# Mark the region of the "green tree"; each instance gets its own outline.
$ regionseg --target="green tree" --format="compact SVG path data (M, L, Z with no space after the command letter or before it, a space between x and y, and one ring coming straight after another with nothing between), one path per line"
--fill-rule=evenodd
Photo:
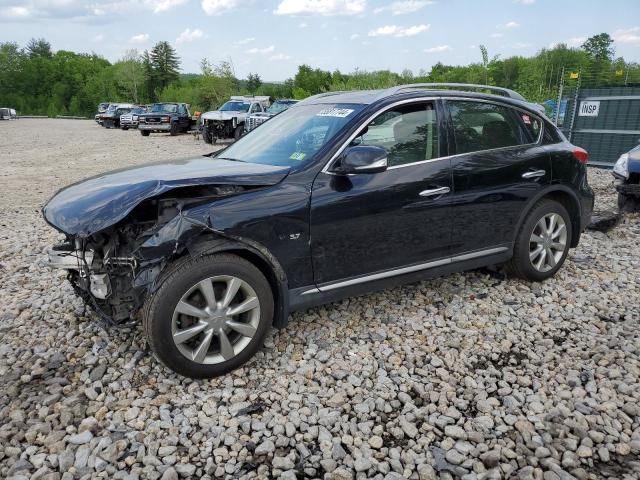
M51 44L43 38L36 39L32 38L28 43L26 47L27 52L30 57L37 57L52 58L53 54L51 48Z
M614 41L608 33L600 33L589 38L582 44L581 48L592 58L596 60L612 60L615 53L615 49L613 46Z
M180 62L179 58L176 53L174 48L166 41L160 41L152 49L149 55L151 68L151 77L153 80L153 85L154 89L163 89L173 82L177 81L179 77L178 73Z
M485 71L485 80L483 84L488 85L489 81L488 76L489 71L488 67L489 63L489 58L487 49L485 45L480 45L479 48L481 52L482 58L482 64Z
M127 98L132 99L134 103L139 103L145 79L145 68L141 56L135 48L127 51L122 59L117 62L114 66L116 80L119 88Z
M255 94L255 92L259 89L263 82L262 81L261 77L257 74L249 73L246 81L247 89L248 89L250 93Z

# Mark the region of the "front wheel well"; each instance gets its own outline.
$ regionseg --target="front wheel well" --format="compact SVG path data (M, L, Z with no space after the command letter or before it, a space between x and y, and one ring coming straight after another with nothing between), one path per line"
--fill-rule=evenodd
M573 249L578 246L581 233L581 214L580 207L577 200L568 193L563 191L553 191L546 194L542 197L556 201L564 206L571 218L572 236L570 245Z
M248 261L261 271L268 281L273 294L274 302L274 313L273 326L277 328L284 328L288 321L289 308L288 299L288 287L284 271L275 258L271 258L270 252L264 253L259 246L254 246L237 241L208 234L203 234L187 244L187 249L190 255L194 257L205 254L220 253L234 254Z

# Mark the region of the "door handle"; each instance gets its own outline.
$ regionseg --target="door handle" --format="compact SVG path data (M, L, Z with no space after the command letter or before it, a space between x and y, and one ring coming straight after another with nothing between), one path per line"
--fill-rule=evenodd
M448 187L438 187L440 188L428 189L420 192L418 196L425 197L436 196L448 193L450 192L450 188Z
M541 177L545 175L547 171L543 170L536 170L532 171L528 171L522 174L522 178L527 179L529 179Z

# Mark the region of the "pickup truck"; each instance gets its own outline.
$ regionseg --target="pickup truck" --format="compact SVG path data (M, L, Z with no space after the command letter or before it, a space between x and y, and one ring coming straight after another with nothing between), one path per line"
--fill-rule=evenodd
M102 121L101 125L107 129L112 128L120 128L120 116L128 113L136 106L132 104L110 104L106 112L101 115L101 119Z
M288 99L280 99L271 104L265 111L251 114L245 122L245 133L250 131L276 115L286 110L298 102L298 100Z
M188 132L195 123L190 114L189 105L185 103L164 102L162 103L154 103L148 113L138 115L138 128L142 136L149 136L151 132L167 132L174 136L181 132Z
M232 138L236 140L240 138L244 133L245 127L245 122L250 115L257 113L264 112L270 103L270 97L266 96L231 96L229 101L222 105L219 110L207 112L201 115L202 125L202 132L205 143L215 144L218 139L223 139Z

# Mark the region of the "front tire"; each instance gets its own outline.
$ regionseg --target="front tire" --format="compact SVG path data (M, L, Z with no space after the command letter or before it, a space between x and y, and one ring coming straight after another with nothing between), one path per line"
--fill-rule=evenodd
M239 125L235 128L234 133L234 139L235 141L239 140L242 136L244 132L244 127L243 125Z
M193 378L210 378L225 374L244 364L260 349L273 320L273 295L267 279L254 265L238 256L230 254L216 254L196 258L188 257L179 260L159 282L159 288L148 298L144 309L143 324L147 338L152 350L161 362L178 374Z
M150 135L150 131L146 130L140 130L141 135L146 137Z
M178 126L177 122L172 122L170 128L170 132L169 132L171 136L176 136L178 133Z
M543 199L536 204L526 217L518 233L514 246L514 255L506 266L507 274L531 281L543 281L553 276L560 268L564 262L569 251L572 235L571 219L565 207L558 202L548 199Z

